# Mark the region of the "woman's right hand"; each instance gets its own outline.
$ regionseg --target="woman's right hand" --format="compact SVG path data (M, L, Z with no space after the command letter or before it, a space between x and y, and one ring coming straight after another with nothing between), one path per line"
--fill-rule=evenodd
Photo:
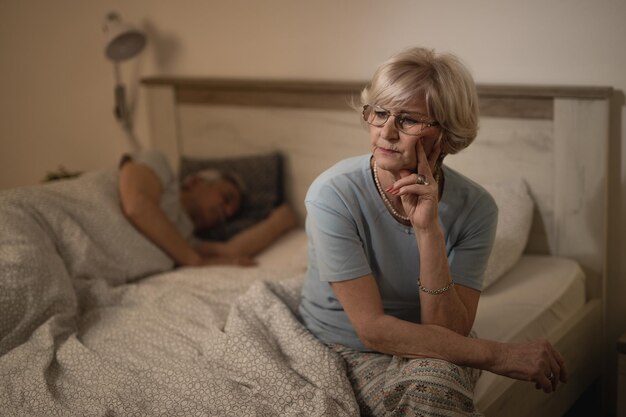
M545 393L555 392L559 382L565 383L567 380L567 373L564 360L560 353L546 340L536 340L528 342L499 344L496 363L489 371L505 376L516 379L534 382L537 389L542 389Z

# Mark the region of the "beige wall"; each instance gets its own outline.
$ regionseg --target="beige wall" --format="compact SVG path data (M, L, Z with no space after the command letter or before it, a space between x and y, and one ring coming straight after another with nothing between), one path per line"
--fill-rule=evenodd
M626 163L626 114L623 95L626 90L626 4L623 0L497 1L423 1L291 0L189 0L177 2L162 0L107 1L62 0L55 2L28 0L0 0L0 188L34 184L61 164L71 170L88 170L111 166L125 149L124 136L112 117L112 68L103 55L101 24L106 11L117 10L127 19L143 26L150 34L150 45L140 58L123 65L125 80L136 80L138 76L162 74L270 78L367 79L378 62L403 47L417 44L454 52L465 60L480 83L607 85L617 89L611 161L610 199L611 217L609 254L611 338L626 329L626 240ZM140 93L136 119L139 137L146 141L145 107Z
M394 51L415 43L455 52L469 64L478 82L611 85L622 92L626 90L626 51L622 45L626 35L626 3L622 1L477 1L469 2L320 0L316 1L190 0L175 3L167 0L103 1L61 0L57 2L0 0L0 188L36 183L48 171L62 164L71 169L92 169L110 165L125 148L124 136L112 118L112 67L103 56L101 24L105 12L118 9L126 19L142 25L151 34L149 46L140 58L122 65L126 82L144 75L162 74L275 78L367 79L376 65ZM139 137L146 141L145 111L140 95L137 119Z

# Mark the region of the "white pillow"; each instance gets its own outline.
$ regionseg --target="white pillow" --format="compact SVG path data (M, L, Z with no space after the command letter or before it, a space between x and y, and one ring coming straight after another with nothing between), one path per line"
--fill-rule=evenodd
M499 209L497 229L494 245L485 272L483 284L483 289L487 288L495 282L518 261L527 243L533 215L533 201L526 184L521 178L509 182L489 184L483 184L484 188L492 195Z

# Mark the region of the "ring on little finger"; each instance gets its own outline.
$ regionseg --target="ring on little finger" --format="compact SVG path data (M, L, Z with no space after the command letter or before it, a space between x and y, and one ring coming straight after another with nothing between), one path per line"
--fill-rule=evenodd
M429 183L426 178L425 175L421 174L417 174L416 180L416 184L421 185L429 185Z

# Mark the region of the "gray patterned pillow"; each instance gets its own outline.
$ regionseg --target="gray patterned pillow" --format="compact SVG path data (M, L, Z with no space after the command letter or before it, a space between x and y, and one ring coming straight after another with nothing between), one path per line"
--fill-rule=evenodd
M215 169L227 174L231 174L242 181L245 189L244 200L240 211L234 218L223 224L209 230L197 231L195 237L211 240L226 240L242 230L256 223L266 217L272 209L283 201L283 182L282 157L279 152L251 156L211 159L182 157L180 167L179 178L183 179L188 175L194 172L207 169Z

